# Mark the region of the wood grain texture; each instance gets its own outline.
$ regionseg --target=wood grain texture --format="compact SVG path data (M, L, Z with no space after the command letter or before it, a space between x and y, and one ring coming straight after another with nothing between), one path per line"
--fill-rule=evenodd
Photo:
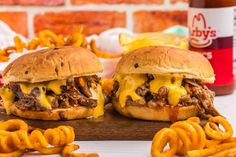
M76 135L76 140L151 140L156 132L164 127L168 127L170 124L166 122L156 122L139 120L131 119L121 116L110 107L107 107L105 115L96 119L84 119L80 120L62 121L48 121L30 120L22 119L25 121L31 126L44 129L49 128L56 127L60 125L69 125L74 127ZM5 120L19 118L15 116L8 116L4 114L0 114L0 120Z

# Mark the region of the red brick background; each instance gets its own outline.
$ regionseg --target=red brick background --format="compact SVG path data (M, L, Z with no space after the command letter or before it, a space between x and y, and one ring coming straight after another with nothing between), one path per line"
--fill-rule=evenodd
M26 6L33 5L51 5L53 6L58 5L62 5L64 4L64 0L0 0L0 4L3 5L28 5Z
M35 33L39 32L40 30L47 29L51 30L57 33L68 34L68 33L72 33L77 30L78 30L81 25L84 26L84 33L88 35L95 33L97 34L110 28L117 27L126 27L126 19L125 14L124 12L106 11L69 11L65 12L58 12L60 13L47 12L43 14L39 14L35 15L34 19L34 23Z
M134 13L134 26L133 28L135 32L145 32L162 31L167 28L174 25L182 25L186 26L187 24L187 11L138 11Z
M5 22L15 31L27 37L32 37L40 31L40 30L47 29L51 30L57 33L64 34L72 33L78 30L81 25L84 26L84 32L86 35L97 34L107 29L117 27L122 27L127 28L136 32L144 32L161 31L173 25L181 25L186 26L187 20L187 12L188 0L0 0L0 20Z
M72 4L122 4L120 3L129 4L163 4L163 1L165 0L71 0Z
M26 12L15 12L11 11L13 12L0 12L0 20L1 20L10 26L14 31L19 33L25 36L29 35L28 34L27 20L27 16Z

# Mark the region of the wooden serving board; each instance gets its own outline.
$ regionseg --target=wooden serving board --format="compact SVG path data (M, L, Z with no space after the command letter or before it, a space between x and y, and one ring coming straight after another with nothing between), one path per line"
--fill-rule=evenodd
M56 127L60 125L69 125L73 127L75 131L76 136L75 140L151 140L156 132L161 129L170 125L170 123L164 122L145 121L127 118L120 115L109 106L106 109L105 116L94 119L70 120L72 121L50 121L32 120L22 119L30 125L34 127L44 129L49 128ZM13 116L8 116L2 112L0 115L0 120L16 119L17 117L19 120L19 117Z

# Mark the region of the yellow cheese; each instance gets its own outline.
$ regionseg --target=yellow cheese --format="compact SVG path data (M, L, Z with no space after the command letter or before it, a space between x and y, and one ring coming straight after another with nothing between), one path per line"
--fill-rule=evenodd
M37 98L42 106L44 108L48 110L52 109L51 105L46 96L46 85L42 84L34 84L24 83L20 83L20 87L23 93L27 94L31 94L30 93L35 87L39 88L40 94Z
M61 88L59 87L67 85L66 84L66 80L56 80L54 81L50 81L47 86L47 88L52 90L55 94L60 95L61 93Z
M178 105L179 101L181 97L187 94L187 93L185 89L182 85L182 80L183 78L172 77L164 76L154 75L154 81L153 79L150 83L150 91L156 93L154 92L158 92L159 89L164 86L168 88L168 103L171 105Z
M117 94L119 95L119 102L121 106L121 107L125 107L127 96L130 96L132 99L134 101L139 100L144 98L141 97L135 92L137 88L143 84L147 79L147 77L145 75L141 74L133 74L131 75L124 75L123 77L118 75L115 79L120 83L120 89L119 89Z
M104 115L104 101L105 103L104 97L102 91L102 89L100 85L97 85L98 98L97 102L97 106L94 108L93 113L93 117L98 117Z
M25 94L30 94L31 90L35 87L37 87L37 86L33 84L29 85L31 84L21 83L20 84L21 91Z
M61 93L61 88L59 88L63 85L66 85L66 80L54 80L56 81L51 81L47 83L36 83L32 84L26 83L20 83L20 87L23 93L28 94L36 87L38 87L40 91L40 95L37 98L42 106L43 107L46 109L52 109L50 101L47 97L46 94L46 89L48 89L52 90L55 94L60 95Z
M9 115L11 114L10 111L10 104L11 106L13 102L15 97L14 93L9 89L7 88L0 88L0 95L3 101L3 104L7 114Z

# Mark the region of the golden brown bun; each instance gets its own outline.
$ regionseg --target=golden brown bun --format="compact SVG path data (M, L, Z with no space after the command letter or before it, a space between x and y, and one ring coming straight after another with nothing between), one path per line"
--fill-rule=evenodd
M122 74L133 74L131 73L145 74L149 73L150 74L169 75L178 77L178 76L191 79L196 79L200 80L204 82L213 83L215 79L213 68L209 62L204 56L199 53L181 49L176 48L166 47L151 46L147 47L141 48L129 53L123 57L118 63L116 70L117 73Z
M116 98L113 98L112 101L113 105L118 112L124 116L144 120L160 121L164 121L183 120L198 115L198 110L197 106L192 105L190 106L183 106L178 108L178 110L175 110L175 109L168 106L159 107L154 109L155 108L151 108L144 106L126 106L123 108L122 109Z
M36 51L38 52L29 53L18 58L6 67L6 68L3 72L3 77L5 85L10 82L28 82L33 83L53 80L58 79L66 79L70 77L74 77L95 74L103 71L102 65L97 56L88 50L80 47L72 46L68 46L64 47L52 48L40 50Z
M23 111L19 109L13 104L10 108L10 112L14 115L24 118L29 119L48 120L69 120L86 118L93 117L93 109L91 108L87 108L82 106L76 107L66 108L58 109L54 109L51 111ZM103 115L98 115L101 116Z

